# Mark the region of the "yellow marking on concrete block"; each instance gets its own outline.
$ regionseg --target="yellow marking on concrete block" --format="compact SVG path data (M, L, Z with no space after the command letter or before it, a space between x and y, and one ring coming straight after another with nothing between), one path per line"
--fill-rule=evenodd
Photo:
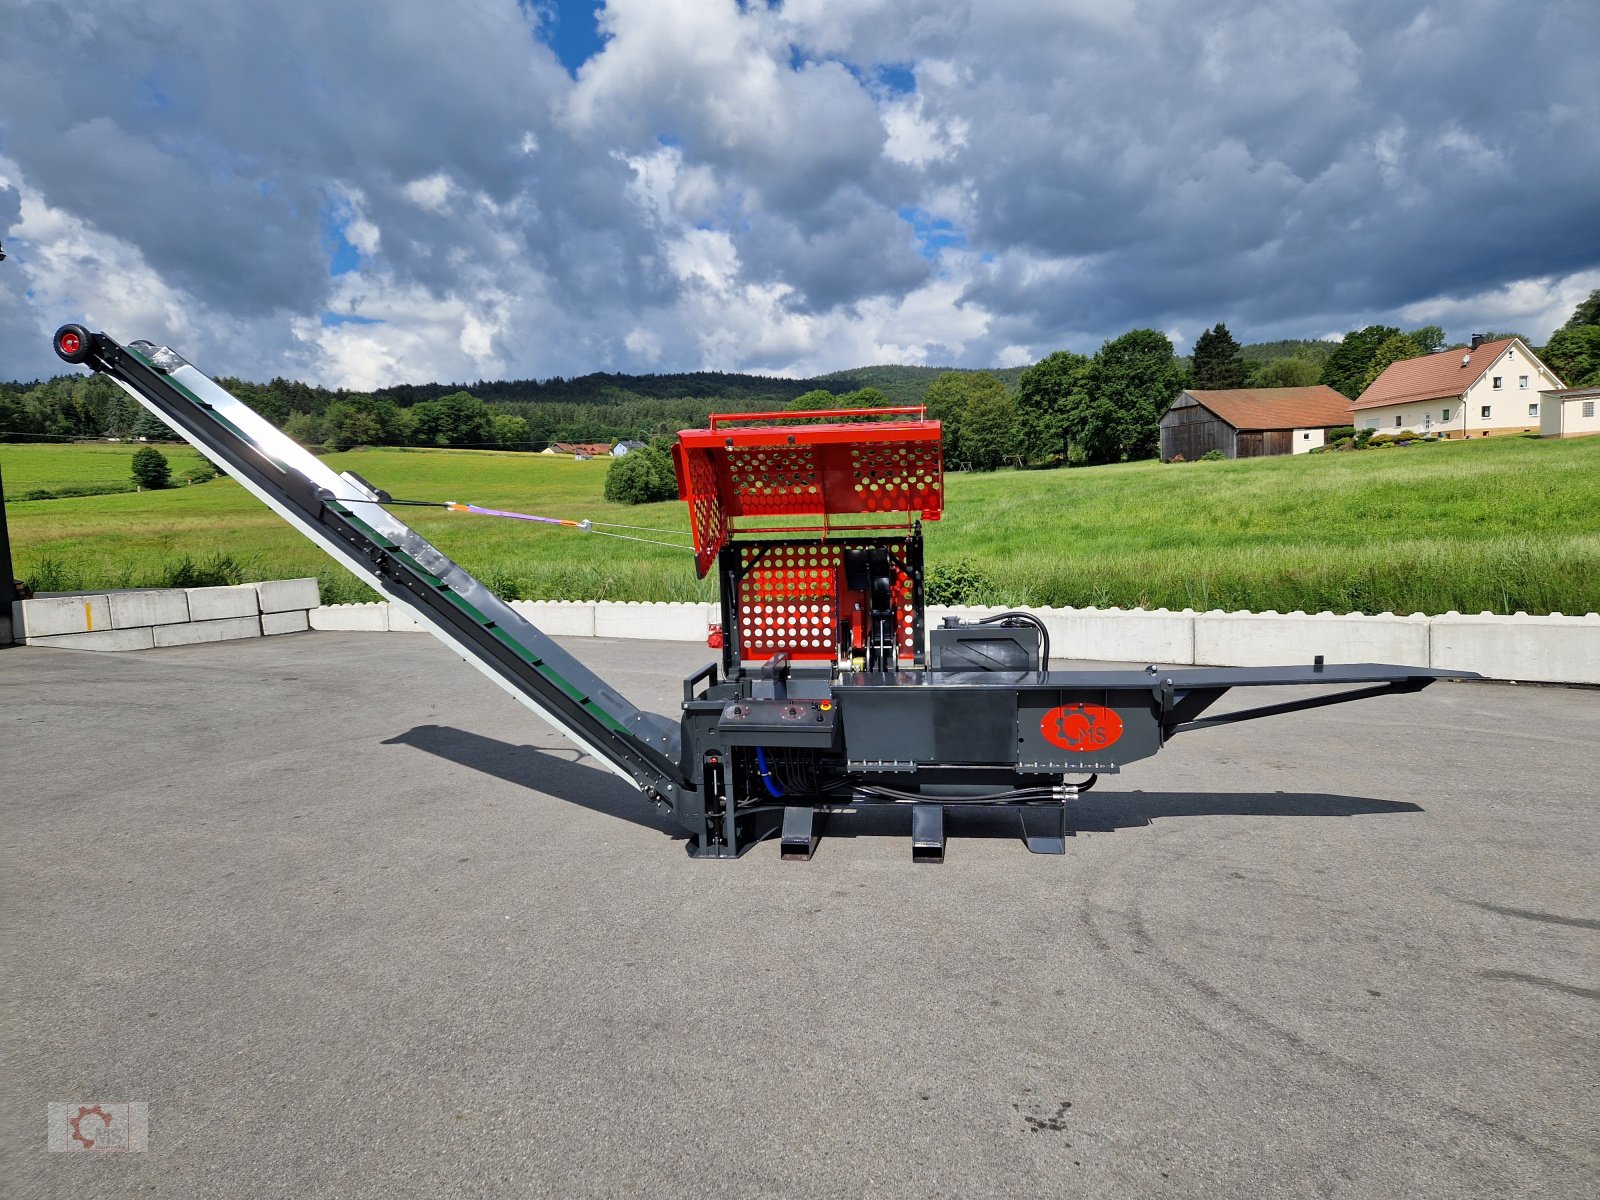
M85 602L84 606L85 612L86 626L88 631L93 631L92 606L91 602Z

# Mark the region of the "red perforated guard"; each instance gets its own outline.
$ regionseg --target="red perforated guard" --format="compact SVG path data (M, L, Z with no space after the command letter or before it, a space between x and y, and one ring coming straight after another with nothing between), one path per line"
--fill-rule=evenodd
M698 573L705 575L724 544L741 532L736 522L741 518L760 519L772 533L771 519L789 516L824 518L816 527L826 532L830 516L878 515L886 526L899 520L937 520L943 511L942 457L938 421L900 421L722 428L682 431L673 449L680 495L690 506ZM760 527L742 531L761 534ZM713 422L736 419L718 416Z
M740 661L760 661L785 652L794 660L831 660L837 654L840 624L839 597L845 595L840 545L829 544L764 546L751 542L739 546L739 560L743 573L735 603L737 627L737 656ZM913 658L917 651L913 582L897 566L891 595L897 612L898 636L901 653ZM889 552L904 562L905 545L890 542Z

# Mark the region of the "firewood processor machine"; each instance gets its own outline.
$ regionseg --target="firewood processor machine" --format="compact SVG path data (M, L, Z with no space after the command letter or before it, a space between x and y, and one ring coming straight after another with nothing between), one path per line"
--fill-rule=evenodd
M1013 810L1024 842L1035 853L1064 853L1072 801L1101 775L1154 755L1174 734L1420 688L1471 673L1377 664L1238 668L1051 671L1047 627L1030 613L1014 613L926 628L922 523L939 519L944 501L940 426L915 408L712 416L706 428L681 432L673 449L680 496L689 508L697 570L702 577L715 568L720 586L720 658L684 680L681 714L675 719L642 711L389 511L390 495L351 472L337 473L170 349L65 325L54 336L60 358L105 374L280 516L672 818L685 831L691 856L728 859L775 835L784 859L809 859L828 814L874 804L910 807L913 858L942 861L946 810L973 805ZM1231 688L1308 687L1333 689L1205 716Z

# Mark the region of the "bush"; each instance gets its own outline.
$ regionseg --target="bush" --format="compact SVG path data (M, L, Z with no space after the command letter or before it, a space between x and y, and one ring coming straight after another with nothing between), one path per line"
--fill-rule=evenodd
M1355 442L1358 447L1364 447L1372 438L1376 432L1373 428L1364 428L1355 434Z
M145 446L134 454L131 465L133 481L140 487L155 490L169 487L171 479L170 465L165 455L152 446Z
M218 478L219 473L216 467L207 460L202 460L186 470L183 477L183 482L187 485L192 485L208 482Z
M170 588L183 588L239 585L258 573L249 562L238 560L233 555L218 551L208 558L197 561L187 553L175 561L163 561L155 571L155 586Z
M605 499L614 503L635 505L676 499L678 494L674 471L669 457L655 446L635 450L613 461L608 469L604 491Z
M1227 456L1219 449L1212 449L1203 454L1197 461L1207 462L1214 461L1225 461Z
M1326 436L1328 442L1332 442L1355 437L1356 431L1353 426L1342 426L1329 429Z
M51 488L32 489L20 495L19 500L48 500L130 493L136 491L136 485L132 482L126 483L98 483L57 485Z
M929 605L953 605L979 603L994 589L993 581L969 560L962 558L950 562L929 566L924 573L924 600Z

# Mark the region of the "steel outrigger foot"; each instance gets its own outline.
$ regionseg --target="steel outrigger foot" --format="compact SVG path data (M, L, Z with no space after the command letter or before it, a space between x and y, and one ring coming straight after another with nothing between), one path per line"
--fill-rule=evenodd
M940 805L930 804L915 804L912 809L912 857L914 862L942 864L945 856L944 808Z
M809 807L789 806L784 811L780 842L780 858L785 861L810 861L818 842L817 825L818 815L816 810Z
M1060 855L1065 853L1065 840L1068 835L1066 824L1066 807L1063 803L1046 806L1020 808L1019 812L1025 843L1029 851L1036 854L1053 854Z

